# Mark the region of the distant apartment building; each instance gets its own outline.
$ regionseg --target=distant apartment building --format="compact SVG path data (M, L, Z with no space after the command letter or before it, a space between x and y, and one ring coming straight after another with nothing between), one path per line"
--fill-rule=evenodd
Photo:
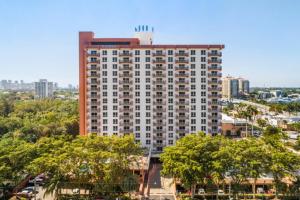
M53 97L53 82L48 82L47 79L41 79L37 82L35 82L35 98L38 99L49 98Z
M209 134L216 135L221 133L221 113L219 103L221 96L221 62L223 45L206 45L202 44L188 45L163 45L153 44L153 32L137 29L134 38L95 38L92 32L79 32L80 114L80 135L86 135L93 132L102 135L119 135L134 134L135 140L153 151L162 151L163 147L175 144L177 139L191 133L203 131Z
M222 83L222 94L223 98L227 99L240 98L241 96L249 94L250 90L250 81L242 78L236 78L231 76L227 76L223 78Z

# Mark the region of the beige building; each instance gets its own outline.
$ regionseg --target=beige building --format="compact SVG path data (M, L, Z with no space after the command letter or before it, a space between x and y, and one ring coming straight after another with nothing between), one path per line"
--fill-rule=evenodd
M231 76L227 76L222 79L222 97L229 100L234 98L238 98L242 96L242 95L249 94L249 85L250 85L248 80L241 78L236 78Z

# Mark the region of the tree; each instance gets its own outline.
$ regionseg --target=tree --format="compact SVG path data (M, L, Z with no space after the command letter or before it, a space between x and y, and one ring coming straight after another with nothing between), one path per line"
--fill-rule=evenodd
M186 188L190 188L192 193L192 197L194 197L196 186L198 184L203 184L211 177L213 166L213 152L217 151L219 147L219 137L214 137L208 136L202 133L196 134L191 134L180 139L174 146L166 147L160 158L163 163L163 168L161 172L164 175L170 175L176 179L179 179Z
M260 119L262 118L258 119L257 120L257 124L261 127L263 128L267 126L268 123L267 122L265 119Z
M257 108L255 106L249 105L248 105L246 109L246 110L250 115L249 114L249 119L250 119L252 123L250 124L252 124L251 133L253 137L254 126L254 123L255 119L259 112Z

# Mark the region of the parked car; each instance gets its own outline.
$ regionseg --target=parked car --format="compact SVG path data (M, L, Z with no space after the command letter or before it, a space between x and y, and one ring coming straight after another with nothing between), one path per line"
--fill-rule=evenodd
M257 189L257 193L259 194L263 194L265 192L264 189L265 188L259 187Z
M203 188L199 188L198 191L199 196L200 195L204 195L205 194L205 190Z
M218 195L224 195L225 194L224 191L219 189L218 192L217 190Z

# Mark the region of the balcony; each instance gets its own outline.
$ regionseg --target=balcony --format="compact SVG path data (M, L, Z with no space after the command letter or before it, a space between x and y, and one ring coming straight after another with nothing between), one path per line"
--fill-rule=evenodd
M221 108L213 108L215 109L211 108L208 108L208 112L221 112Z
M159 74L155 73L157 74L152 74L152 77L155 78L162 78L166 77L166 74L165 73Z
M155 57L159 57L167 55L166 54L162 52L155 52L157 53L153 53L152 56Z
M176 129L176 133L187 133L188 134L189 133L189 129Z
M222 77L222 73L208 73L208 76L209 78L214 77Z
M131 64L132 62L132 60L130 59L121 59L120 61L119 59L119 64Z
M166 60L164 59L159 59L155 60L152 60L152 63L155 64L165 64L166 62Z
M176 59L175 62L177 64L188 64L189 62L189 60L187 59Z
M121 71L129 70L130 72L132 69L132 67L130 66L120 66L119 69Z
M166 112L166 109L165 108L159 109L155 108L154 107L153 112L160 112L158 113Z
M189 84L189 80L186 80L182 81L176 80L175 83L178 84Z
M218 80L212 81L214 80L210 80L209 79L208 84L222 84L222 80Z
M164 87L157 87L155 88L154 86L153 90L154 92L159 91L166 91L166 88Z
M222 98L222 94L208 94L208 97L211 98Z
M212 53L214 52L209 52L208 55L208 57L216 56L217 57L221 57L222 56L222 52L216 52Z
M222 88L220 87L210 87L209 86L208 91L222 91Z
M176 126L189 126L189 122L176 122Z
M222 59L208 59L208 64L221 64L222 63Z
M151 132L156 133L165 133L166 131L166 129L153 129L153 131Z
M100 77L100 74L98 73L89 73L87 76L87 77L92 78L96 78Z
M166 84L166 81L162 80L157 80L152 82L154 85L159 84Z
M176 98L189 98L189 95L188 94L182 95L184 94L176 94Z
M122 98L126 99L131 98L133 98L133 95L130 94L126 95L122 94L124 95L120 94L119 97L119 98L123 99Z
M219 71L223 69L222 68L221 66L213 66L209 65L208 68L208 70L215 70Z
M120 92L124 92L125 90L125 92L129 92L133 91L133 88L131 87L120 87L119 90Z
M208 119L216 119L221 120L222 118L222 116L220 115L213 115L209 114L208 117Z
M153 70L166 70L166 67L164 66L155 66L154 65Z
M159 101L155 101L154 100L153 105L166 105L166 101L158 102Z
M180 91L184 92L189 90L189 87L177 87L176 86L175 91Z
M119 84L123 84L126 85L127 84L132 85L133 83L133 81L127 81L121 80L120 79Z
M122 119L133 119L133 115L120 115L119 118Z
M88 66L87 69L90 70L96 70L96 71L100 70L100 67L92 66Z
M133 122L121 122L120 121L119 126L129 126L129 127L133 126Z
M189 119L189 115L187 114L183 115L176 115L176 119L179 119L182 120L180 119L184 120L188 120Z
M100 60L98 59L94 59L96 60L89 60L88 59L87 64L100 64Z
M183 101L185 102L180 101L176 101L176 105L189 105L189 101Z
M156 147L163 147L165 145L163 143L159 143L153 142L153 146Z
M188 113L189 111L189 109L188 108L182 109L177 108L176 111L177 112L184 113Z
M119 112L133 112L133 109L131 108L126 109L122 108L119 108Z
M159 95L155 95L154 93L153 98L166 98L166 95L165 94Z
M133 74L131 73L120 73L119 76L121 78L132 78L133 76Z
M94 88L96 87L90 87L92 88L87 88L87 91L96 91L96 92L100 90L100 88L98 87Z
M122 133L133 133L133 129L132 128L130 129L119 129L119 132Z
M155 123L154 121L153 126L166 126L166 123L164 122L157 122Z
M101 110L102 109L98 108L97 109L91 108L86 109L90 112L101 112Z
M175 56L179 57L180 56L185 56L185 57L189 56L189 53L187 52L177 52L179 53L175 53Z
M218 101L208 101L208 105L219 105Z
M95 80L97 81L93 80L90 81L89 79L88 84L88 85L95 84L100 84L100 81L98 80L99 81ZM97 76L97 78L98 78L98 77Z
M125 101L121 101L120 100L119 105L128 106L134 105L133 104L133 102L132 101L126 102L128 101L123 102Z
M89 101L88 100L87 105L96 106L100 105L100 102L99 101L93 102L95 101Z
M185 66L179 66L181 67L177 66L176 65L175 70L189 70L189 67Z
M189 77L189 73L177 73L176 72L175 77L181 78L181 77L185 78Z
M153 118L156 119L165 119L166 117L166 115L153 115Z
M92 56L96 57L99 57L100 55L100 53L87 53L86 55L89 57L94 57Z
M128 57L132 56L132 53L128 52L120 52L119 55L121 57Z
M161 136L153 135L153 139L156 140L165 140L167 138L163 135Z
M101 98L100 94L94 95L88 94L88 96L87 94L88 98Z

